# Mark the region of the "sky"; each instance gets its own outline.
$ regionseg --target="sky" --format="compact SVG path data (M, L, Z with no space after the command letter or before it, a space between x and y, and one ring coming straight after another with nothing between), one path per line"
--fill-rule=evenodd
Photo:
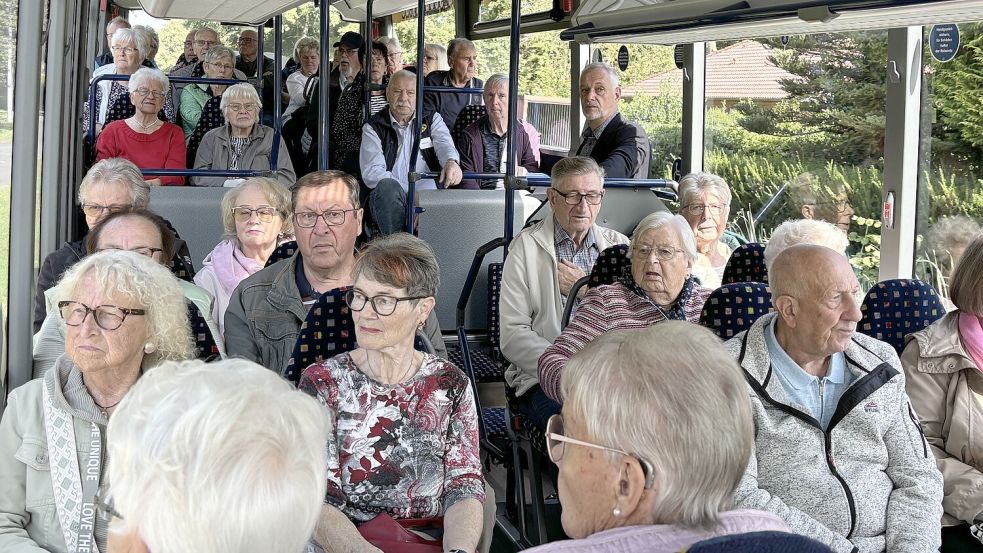
M142 10L132 10L129 12L128 19L132 25L144 25L152 27L159 32L167 22L167 20L159 19L150 16Z

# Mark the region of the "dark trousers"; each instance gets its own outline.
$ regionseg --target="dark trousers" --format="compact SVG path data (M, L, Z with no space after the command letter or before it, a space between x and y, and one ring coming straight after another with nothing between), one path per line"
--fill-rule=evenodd
M548 420L552 415L561 413L561 405L552 399L544 393L540 386L538 385L517 398L517 407L520 412L525 415L539 428L544 430Z
M941 553L964 553L983 552L983 543L972 536L969 525L964 523L956 526L942 527L942 542Z
M386 235L406 230L406 215L405 215L407 196L399 182L389 178L381 180L369 195L369 206L372 216L382 235Z

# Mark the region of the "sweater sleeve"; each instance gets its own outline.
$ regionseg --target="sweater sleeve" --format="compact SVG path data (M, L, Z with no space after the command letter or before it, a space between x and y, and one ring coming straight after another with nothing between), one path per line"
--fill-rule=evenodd
M106 126L103 131L97 138L96 149L96 162L100 161L104 159L116 157L126 157L123 153L120 147L119 136L117 130L120 124L125 124L125 122L121 122L116 125L111 124Z
M592 340L606 331L609 327L610 307L606 306L605 291L611 287L601 286L589 290L581 302L574 318L551 345L545 350L538 363L540 385L545 394L562 405L563 400L560 390L562 371L570 357L581 350Z
M163 168L170 169L187 169L186 158L187 153L183 135L180 128L173 124L165 123L167 130L164 140L167 140L166 149L167 154L164 163ZM184 177L180 176L160 176L161 184L165 186L174 185L184 185Z
M215 132L220 132L221 128L218 129L214 129L205 134L197 150L194 164L194 168L199 170L220 169L228 169L228 167L214 167L214 150L217 142ZM201 176L190 177L192 185L202 187L220 187L224 185L227 177Z

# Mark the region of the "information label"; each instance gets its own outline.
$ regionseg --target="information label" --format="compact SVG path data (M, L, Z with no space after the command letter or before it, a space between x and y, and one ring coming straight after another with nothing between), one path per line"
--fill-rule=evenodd
M960 34L957 24L944 24L942 25L936 25L931 28L929 39L929 46L932 57L939 62L950 62L956 55L960 45Z

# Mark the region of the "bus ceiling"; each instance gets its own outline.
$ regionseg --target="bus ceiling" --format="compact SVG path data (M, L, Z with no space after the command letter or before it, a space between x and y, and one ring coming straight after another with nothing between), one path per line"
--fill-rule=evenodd
M153 17L180 19L201 19L234 23L257 24L312 0L117 0L113 2L121 7L141 8ZM345 21L365 21L367 10L367 0L336 0L331 3ZM404 11L417 9L419 2L411 0L375 0L372 7L373 17L381 17Z
M560 33L563 39L586 43L618 42L672 45L706 41L868 30L983 20L983 0L665 0L583 0L572 18L572 27Z

